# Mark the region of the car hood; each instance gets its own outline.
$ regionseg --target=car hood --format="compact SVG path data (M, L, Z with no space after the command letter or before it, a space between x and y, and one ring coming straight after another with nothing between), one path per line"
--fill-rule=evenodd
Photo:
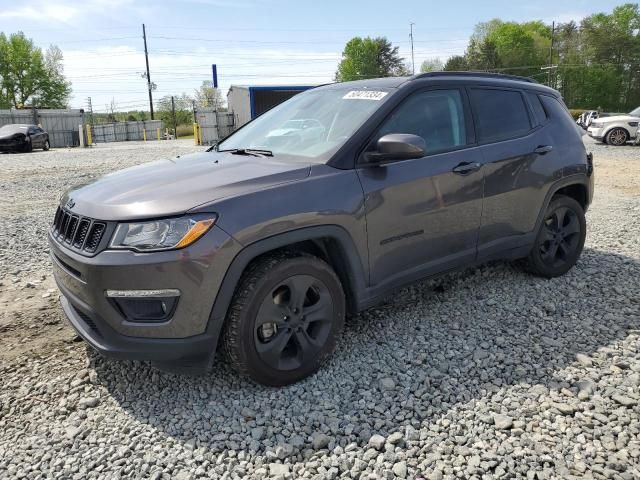
M25 136L25 134L20 132L11 132L13 133L0 134L0 140L11 140L20 138Z
M601 117L593 121L605 124L610 123L630 121L638 121L639 119L638 117L634 117L629 115L618 115L614 116Z
M71 188L61 197L61 204L75 213L102 220L127 220L168 216L182 214L195 207L227 197L251 192L276 185L295 181L309 177L311 163L281 162L276 158L232 155L227 153L203 152L174 159L157 161L129 168L109 174L90 183Z

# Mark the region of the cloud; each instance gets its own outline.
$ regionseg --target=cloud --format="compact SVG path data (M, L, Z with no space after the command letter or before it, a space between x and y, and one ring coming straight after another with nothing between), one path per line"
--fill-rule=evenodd
M150 54L151 79L158 86L153 96L155 100L167 95L186 93L190 94L206 80L211 80L211 63L217 63L221 91L225 96L230 84L277 84L288 85L295 84L314 85L332 81L340 56L339 52L312 50L237 48L214 49L200 47L183 54L170 50L152 50ZM88 49L63 50L65 74L72 83L73 97L71 102L74 107L83 107L87 97L91 96L95 111L102 109L114 99L118 110L141 109L148 108L146 81L141 75L145 70L144 54L139 47L121 45Z
M62 22L68 22L79 14L80 10L73 6L68 5L45 3L47 4L39 4L34 7L29 6L25 7L21 7L11 10L0 11L0 18L14 18L48 22L52 20Z
M77 21L79 17L86 15L95 15L113 11L116 8L122 8L133 3L133 0L89 0L81 1L55 2L44 1L32 1L30 6L18 7L12 9L0 10L0 18L9 18L40 22L49 24L53 22L70 23L72 20Z

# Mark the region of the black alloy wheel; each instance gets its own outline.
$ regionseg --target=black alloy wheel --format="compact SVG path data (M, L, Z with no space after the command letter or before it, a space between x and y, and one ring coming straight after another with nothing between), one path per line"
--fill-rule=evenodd
M333 314L333 302L327 287L318 279L308 275L294 275L276 286L265 296L255 320L254 341L259 357L268 365L277 370L293 370L299 368L318 354L330 334Z
M535 244L528 258L528 266L532 273L549 278L559 276L570 270L575 264L579 258L583 249L586 235L586 222L583 208L575 199L560 195L553 198L545 213L536 238Z
M572 210L566 207L558 207L543 221L543 235L542 240L539 244L540 254L544 263L550 266L555 267L568 261L575 252L579 244L580 234L581 229L577 214Z
M344 323L345 311L345 297L339 278L329 265L322 260L306 253L285 251L268 255L253 263L244 274L237 289L224 326L223 347L231 364L236 370L265 385L281 386L293 383L314 373L329 357L335 348L335 344Z

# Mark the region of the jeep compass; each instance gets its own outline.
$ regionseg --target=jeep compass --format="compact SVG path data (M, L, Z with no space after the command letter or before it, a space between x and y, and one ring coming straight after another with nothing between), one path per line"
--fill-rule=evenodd
M295 382L315 372L331 354L340 336L345 316L373 306L391 292L411 282L491 260L524 260L531 273L552 278L569 271L581 255L586 235L585 213L593 197L593 166L580 135L558 92L525 78L493 74L439 72L404 78L388 78L326 85L303 92L253 120L208 151L133 167L68 190L62 197L49 233L50 253L64 311L78 334L100 353L114 358L148 360L161 368L176 371L207 371L219 346L236 370L260 383L277 386Z

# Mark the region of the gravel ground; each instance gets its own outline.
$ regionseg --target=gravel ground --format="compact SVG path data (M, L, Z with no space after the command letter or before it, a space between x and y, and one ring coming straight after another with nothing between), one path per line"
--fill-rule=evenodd
M221 359L208 377L180 377L155 371L144 363L105 361L78 342L63 318L49 270L44 233L63 187L127 165L201 149L183 141L0 156L0 221L0 478L281 478L591 478L640 479L640 147L613 148L589 144L596 156L597 199L587 216L589 227L586 249L577 267L561 279L547 280L531 277L512 264L496 263L419 284L398 292L385 304L349 320L332 361L314 377L282 390L262 387L239 378Z

